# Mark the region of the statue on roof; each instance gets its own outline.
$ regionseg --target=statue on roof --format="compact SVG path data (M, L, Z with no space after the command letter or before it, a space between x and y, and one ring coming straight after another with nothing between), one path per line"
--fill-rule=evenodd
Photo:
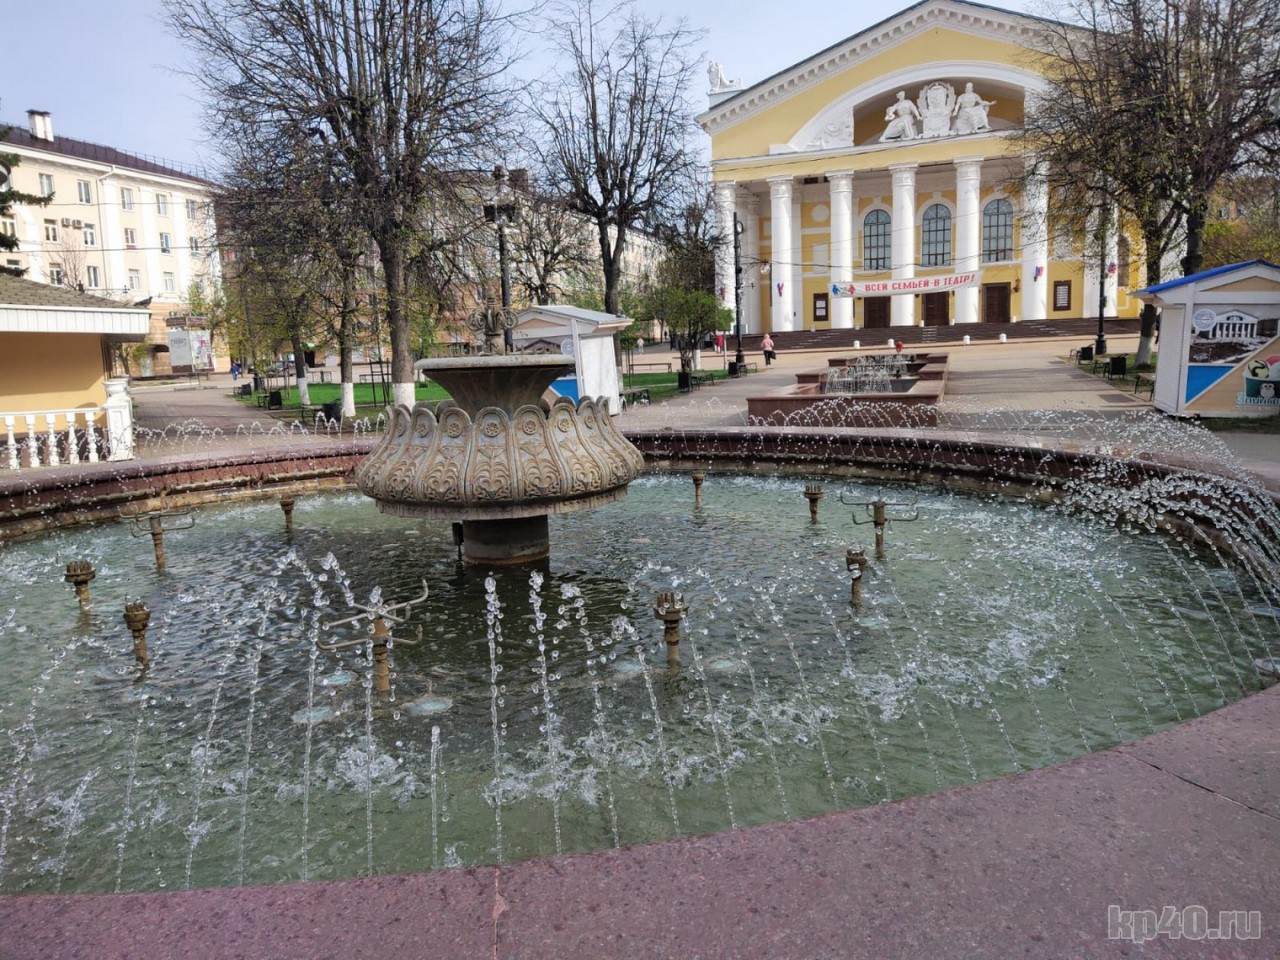
M921 114L915 103L906 99L904 91L898 91L896 102L887 108L885 116L887 127L880 138L880 142L899 140L913 140L919 137L916 127L916 121L921 119Z
M725 76L722 65L716 61L710 61L708 65L709 93L715 93L741 89L741 80L728 80Z
M952 113L955 118L955 134L960 135L990 130L988 119L988 109L995 101L986 101L972 89L974 85L970 82L965 84L965 92L956 98Z

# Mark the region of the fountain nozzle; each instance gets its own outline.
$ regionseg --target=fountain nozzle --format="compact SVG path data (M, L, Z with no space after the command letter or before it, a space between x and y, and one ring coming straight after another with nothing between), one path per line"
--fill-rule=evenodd
M73 585L78 600L82 605L88 603L89 599L88 583L97 577L93 566L87 561L79 560L67 562L64 580Z
M281 497L280 501L280 505L284 514L286 531L292 531L293 512L295 504L294 498L286 495Z
M824 491L821 485L816 483L805 484L803 493L804 497L808 500L811 522L816 523L818 520L818 508L819 502L824 498Z
M860 607L862 603L863 579L869 563L863 546L856 549L847 547L846 554L846 568L851 574L851 602L856 607Z
M146 639L146 633L151 613L143 601L137 601L126 604L123 616L125 622L133 637L133 650L135 658L145 669L149 661Z
M659 591L653 610L655 617L663 623L664 635L663 639L667 646L669 663L677 666L679 659L679 645L681 641L680 624L682 618L689 608L682 594L677 594L673 591Z
M693 481L695 493L695 504L700 506L702 497L702 487L706 477L705 471L692 471L691 476Z

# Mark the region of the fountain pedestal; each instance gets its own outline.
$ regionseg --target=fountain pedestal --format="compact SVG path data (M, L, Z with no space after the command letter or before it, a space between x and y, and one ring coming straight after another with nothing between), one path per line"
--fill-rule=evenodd
M389 425L383 440L355 470L356 484L384 513L445 519L462 524L461 559L470 564L511 565L537 561L549 556L548 515L593 507L621 498L644 464L641 455L615 428L605 399L585 398L577 404L563 398L549 404L542 398L552 381L575 366L572 357L514 355L423 360L415 364L451 393L449 402L389 407Z

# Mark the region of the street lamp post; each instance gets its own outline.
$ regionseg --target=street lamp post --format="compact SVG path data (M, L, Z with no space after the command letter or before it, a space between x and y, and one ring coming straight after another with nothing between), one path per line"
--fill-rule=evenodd
M1105 202L1101 202L1097 213L1099 217L1097 238L1099 263L1098 294L1098 325L1094 348L1094 357L1100 357L1106 353L1107 347L1104 330L1104 318L1106 303L1107 262L1106 239L1108 211Z
M498 248L501 283L501 312L495 317L493 311L485 311L490 320L485 329L485 349L497 353L496 342L500 326L503 339L503 353L513 350L511 335L511 291L506 232L507 225L514 219L515 205L507 189L507 171L499 164L493 171L495 189L493 201L484 205L483 210L486 221L497 226Z
M740 238L745 226L739 221L736 210L733 214L734 272L735 320L736 344L735 364L739 376L741 376L745 360L742 342L742 328L741 305L742 295L740 249Z

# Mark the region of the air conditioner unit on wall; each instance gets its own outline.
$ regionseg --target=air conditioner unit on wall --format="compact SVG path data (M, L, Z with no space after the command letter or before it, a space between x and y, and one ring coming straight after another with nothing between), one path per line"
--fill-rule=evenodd
M82 220L72 220L72 228L78 229L82 228L83 224Z
M61 225L64 227L69 227L71 224L71 218L65 217L61 219Z

